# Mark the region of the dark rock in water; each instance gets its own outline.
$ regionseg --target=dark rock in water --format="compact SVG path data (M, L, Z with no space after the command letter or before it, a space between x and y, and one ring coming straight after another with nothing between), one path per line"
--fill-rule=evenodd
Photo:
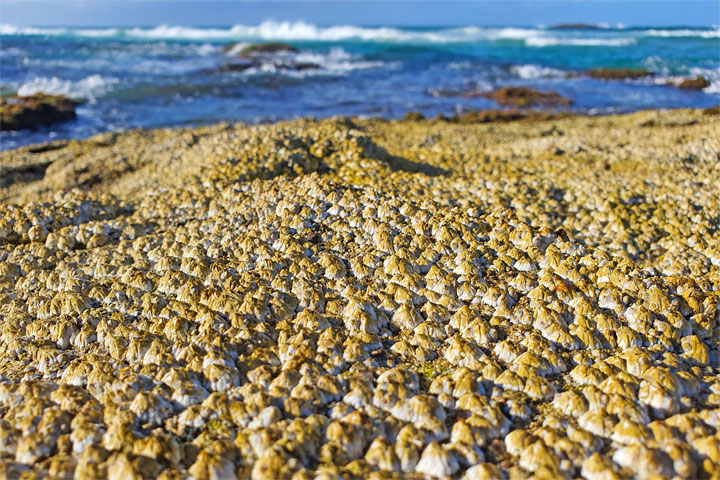
M634 79L652 76L653 72L645 69L609 68L599 68L595 69L587 70L587 75L593 78L600 79L611 79L615 80L622 79Z
M596 25L581 23L563 23L565 24L560 24L550 27L550 29L557 30L597 30L602 28Z
M495 100L498 104L520 107L537 106L562 106L572 104L572 100L566 98L555 92L542 92L533 88L521 87L503 87L491 92L473 92L465 96L472 98L482 96L486 98Z
M277 54L294 53L299 50L288 44L277 42L246 45L237 53L240 43L231 43L224 46L222 52L238 57L242 60L226 64L216 68L206 69L202 70L201 73L213 74L227 72L241 72L253 68L260 68L264 66L269 66L281 71L296 71L320 68L320 65L312 62L295 61L292 57Z
M670 84L682 89L701 90L708 87L711 83L705 78L701 76L694 78L687 78L679 82L675 83L670 82Z
M0 98L0 131L12 130L33 129L76 118L75 108L80 103L67 97L39 93L29 96L10 96Z
M286 52L297 52L298 50L294 47L288 44L279 42L270 42L272 43L251 44L246 46L239 51L239 56L251 56L257 54L268 54ZM227 54L236 50L239 43L234 42L224 46L221 51Z
M289 70L294 70L298 71L301 70L316 69L320 68L320 65L312 62L283 62L279 64L275 64L276 68L284 69Z
M222 72L237 72L244 71L255 66L259 66L259 63L251 62L244 62L242 63L230 63L226 64L214 69L208 69L209 73Z
M271 43L255 44L245 47L242 51L243 54L266 53L293 52L299 51L294 47L288 44L284 43L276 42Z
M423 113L410 111L405 114L402 119L404 121L420 121L425 119L424 115L422 114Z

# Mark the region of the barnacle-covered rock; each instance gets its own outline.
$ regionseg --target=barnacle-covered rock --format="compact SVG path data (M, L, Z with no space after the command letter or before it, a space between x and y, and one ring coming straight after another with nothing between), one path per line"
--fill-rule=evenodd
M333 119L252 126L239 125L105 134L44 151L25 147L0 154L0 468L5 475L92 478L365 478L406 477L501 478L711 478L719 472L720 382L718 378L720 260L717 117L687 110L586 118L527 120L514 125ZM41 164L48 170L40 179L24 174Z

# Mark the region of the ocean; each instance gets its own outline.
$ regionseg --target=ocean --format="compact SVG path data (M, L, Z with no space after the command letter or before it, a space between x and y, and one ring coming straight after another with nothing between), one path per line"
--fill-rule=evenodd
M257 25L204 28L168 26L125 28L30 28L0 25L0 95L27 95L37 92L60 94L83 100L76 120L41 129L0 133L1 150L57 139L86 137L99 132L140 127L186 126L231 121L258 123L301 117L326 117L336 115L397 118L412 110L431 116L472 109L498 109L496 102L482 97L466 98L464 93L517 85L555 91L574 101L569 110L597 114L656 108L709 107L720 104L720 28L672 28L656 27L577 29L558 30L544 27L488 27L424 28L337 26L318 26L302 22L267 22ZM221 66L238 61L234 56L247 44L272 41L289 43L298 51L267 56L249 67L230 71ZM655 75L635 80L597 80L582 74L586 70L601 67L649 69ZM671 81L702 75L712 83L700 92L666 85ZM231 42L238 42L228 53L224 47Z

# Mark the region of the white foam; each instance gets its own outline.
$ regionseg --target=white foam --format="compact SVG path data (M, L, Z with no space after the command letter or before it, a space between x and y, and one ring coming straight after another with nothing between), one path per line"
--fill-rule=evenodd
M700 76L706 78L710 82L710 86L706 87L706 88L702 90L706 93L715 94L720 94L720 68L713 69L699 68L690 68L689 71L691 77L695 77Z
M526 46L541 47L554 46L558 45L577 46L594 46L615 47L628 46L636 43L635 38L628 37L618 38L574 38L552 37L533 37L525 40Z
M545 67L533 64L527 64L523 65L515 65L511 68L511 72L517 76L524 79L548 78L553 77L562 77L566 73L561 70L549 67Z
M194 40L203 39L230 39L235 38L232 29L202 28L198 28L177 26L160 25L152 28L132 28L123 31L124 35L131 37L153 39L190 39Z
M109 90L119 80L109 77L105 77L95 74L76 81L67 80L56 77L37 77L20 85L17 92L18 95L23 96L31 95L39 92L58 95L64 95L72 98L92 100Z
M642 30L640 33L647 36L668 37L689 37L712 38L720 38L720 29L714 29L702 30L696 29L679 29L675 30L655 29Z
M142 39L242 40L333 41L349 40L395 42L418 42L441 43L505 40L524 40L527 45L534 46L564 45L597 46L624 46L635 42L634 37L652 36L659 37L683 37L720 38L720 28L704 29L627 29L622 25L617 26L630 38L578 38L559 36L555 31L551 37L545 28L530 28L508 27L503 28L470 26L426 31L421 31L388 27L360 27L352 25L338 25L322 27L303 21L266 21L256 25L235 25L230 28L206 28L163 25L147 28L107 28L101 29L79 28L74 29L23 27L7 24L0 24L0 35L74 35L90 37L113 37L120 36Z
M351 71L375 68L393 69L399 66L399 62L365 61L359 60L340 47L336 47L325 53L314 53L306 51L287 56L294 62L318 64L318 68L295 70L290 69L286 70L278 69L272 59L257 67L253 67L243 71L242 75L249 76L266 73L277 73L285 76L299 78L322 75L344 75Z
M648 84L659 85L678 84L684 80L699 77L703 77L709 81L710 85L701 91L710 94L720 94L720 68L715 69L699 68L695 67L687 69L683 69L679 72L669 73L671 69L664 67L659 70L660 74L646 79Z
M241 53L244 49L250 45L249 43L239 42L235 44L226 52L225 53L230 56L235 56Z
M107 37L116 36L121 33L120 29L116 28L109 28L107 29L77 29L73 30L73 34L80 36L93 37Z
M422 32L403 30L387 27L367 28L350 25L341 25L325 27L321 27L301 21L295 22L284 22L266 21L257 26L236 25L230 29L230 34L235 37L252 39L273 40L335 41L353 39L367 41L423 41L434 42L453 41L453 33L456 29L433 32Z
M472 26L442 29L430 31L425 30L421 31L388 27L361 27L350 25L338 25L322 27L302 21L290 22L265 21L258 25L235 25L230 28L204 28L162 25L150 28L133 28L121 29L117 28L95 29L79 28L70 30L66 29L41 29L20 27L4 24L0 28L0 35L35 35L72 34L89 37L121 37L141 39L237 40L334 41L351 40L371 42L434 43L447 43L504 40L524 40L544 36L544 31L540 29L511 27L501 28L491 28Z
M22 49L14 47L9 47L11 48L6 48L0 49L0 58L7 57L13 57L18 56L26 54L25 53Z
M320 64L321 69L330 72L338 73L361 69L375 68L387 66L383 61L361 61L353 60L353 57L341 47L334 47L326 54L316 54L304 52L296 56L296 60L303 62L308 62Z
M22 27L4 23L0 25L0 35L57 35L67 33L67 30L63 28L54 28L50 29L46 28Z

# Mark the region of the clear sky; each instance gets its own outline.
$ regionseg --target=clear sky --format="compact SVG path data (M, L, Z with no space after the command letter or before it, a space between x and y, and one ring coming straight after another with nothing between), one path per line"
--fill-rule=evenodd
M469 25L548 25L567 22L606 23L612 26L621 23L625 25L690 26L708 26L720 24L720 0L582 0L430 1L258 1L208 0L204 1L154 0L0 0L0 22L22 26L148 26L162 24L191 26L247 24L257 24L265 20L301 20L321 25L335 24L416 26Z

